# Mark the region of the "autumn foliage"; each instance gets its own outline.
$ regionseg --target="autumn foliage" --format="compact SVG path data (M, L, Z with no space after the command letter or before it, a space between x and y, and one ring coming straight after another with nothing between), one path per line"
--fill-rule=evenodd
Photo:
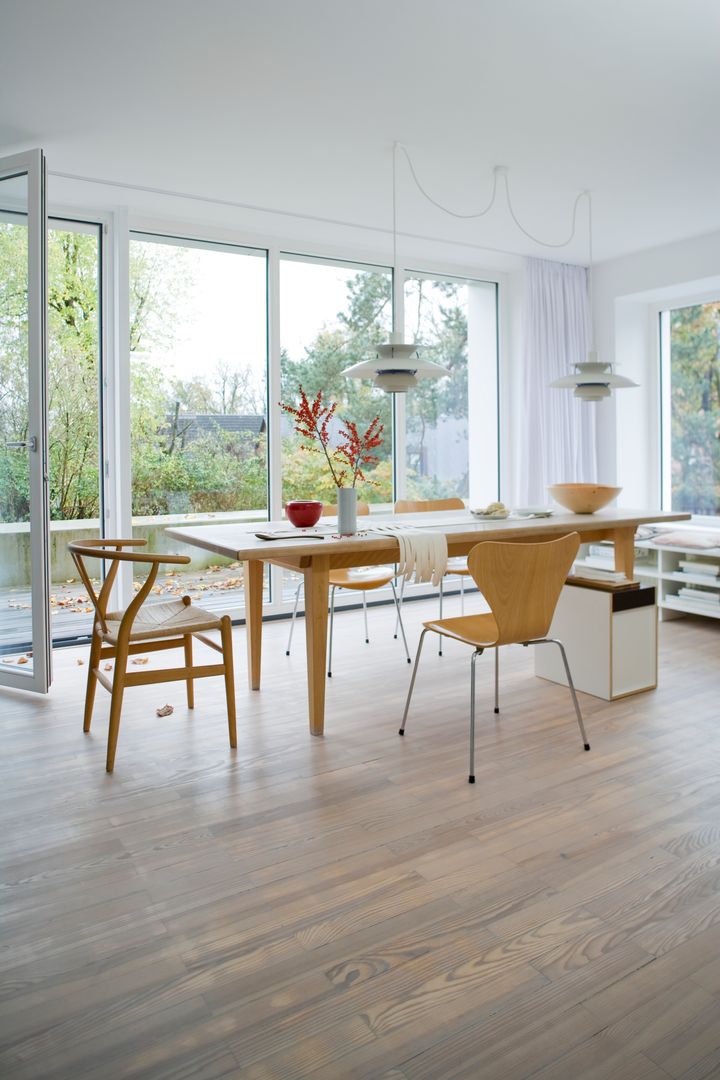
M336 487L355 487L358 481L372 483L364 472L378 463L379 458L374 452L383 442L382 434L384 427L377 415L362 435L353 421L343 418L337 435L341 441L334 448L331 444L331 422L337 411L337 403L325 404L321 390L311 402L301 385L299 391L299 402L297 406L280 402L280 408L293 418L295 431L307 441L301 447L308 452L324 454Z

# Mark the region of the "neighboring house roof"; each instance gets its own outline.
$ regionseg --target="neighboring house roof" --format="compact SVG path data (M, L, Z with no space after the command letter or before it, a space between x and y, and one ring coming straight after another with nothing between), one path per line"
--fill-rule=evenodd
M266 421L264 416L257 414L242 415L236 414L193 414L185 413L178 416L178 427L185 441L189 441L203 434L212 432L217 429L231 433L242 433L246 432L257 435L264 433L266 429Z

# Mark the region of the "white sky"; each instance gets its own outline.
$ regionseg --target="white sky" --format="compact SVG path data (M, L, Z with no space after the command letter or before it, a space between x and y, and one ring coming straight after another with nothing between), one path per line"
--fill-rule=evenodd
M156 364L168 375L187 380L200 376L210 377L220 362L233 367L249 365L257 374L258 382L264 381L266 366L266 266L264 258L243 253L192 247L183 249L183 259L191 268L192 278L173 330L173 342L144 354L144 358ZM281 261L281 344L293 359L300 359L323 325L335 325L337 313L345 308L347 293L346 281L354 274L354 268L287 259Z

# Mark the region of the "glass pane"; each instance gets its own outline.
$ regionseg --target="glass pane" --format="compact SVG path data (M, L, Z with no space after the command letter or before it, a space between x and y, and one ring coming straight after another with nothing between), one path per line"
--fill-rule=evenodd
M25 673L32 671L32 616L30 586L30 454L27 445L29 421L28 408L28 239L27 216L28 184L26 175L0 180L0 591L0 667L7 669L21 667Z
M336 445L344 418L353 421L362 433L377 415L384 426L382 445L377 448L378 463L367 469L367 484L358 484L359 500L371 503L391 503L393 496L392 455L392 398L368 382L342 376L343 369L373 355L377 345L388 338L392 324L391 275L389 270L282 257L280 267L281 311L281 367L283 403L296 403L300 385L312 399L321 389L326 402L337 402L338 408L331 432L331 444ZM309 498L336 503L335 486L325 456L307 452L289 417L282 417L282 500Z
M152 551L179 550L178 543L164 537L164 528L170 524L267 520L267 274L265 253L248 249L137 235L130 244L131 342L131 434L133 534L147 537ZM237 608L244 602L239 565L195 548L186 548L193 561L188 569L168 575L156 591L172 595L187 593L211 609Z
M392 279L390 270L287 256L280 261L281 374L283 403L296 404L300 385L312 400L321 389L326 403L337 402L337 416L331 426L331 445L337 445L343 418L351 419L362 433L377 415L384 426L382 445L374 452L380 460L366 471L368 483L358 483L359 500L371 504L391 504L393 499L392 398L368 382L345 377L341 373L348 366L371 357L377 345L388 339L392 324ZM328 504L337 504L336 487L324 456L306 450L289 417L284 413L281 419L282 453L282 505L292 499L319 499ZM300 577L287 570L283 575L283 601L294 601Z
M51 587L50 606L53 641L66 640L92 632L93 608L66 547L70 540L100 536L101 511L100 364L99 286L100 228L53 221L48 232L48 412L50 497Z
M482 499L487 490L487 502L497 497L497 448L495 286L489 283L411 274L405 282L405 332L408 339L417 342L421 356L446 368L449 375L438 380L421 380L416 388L406 395L406 484L408 498L430 499L454 497ZM473 411L469 410L469 384L476 383ZM476 473L471 484L470 460Z
M412 276L405 282L405 320L407 337L418 344L423 358L439 364L449 371L448 377L437 380L420 380L417 387L406 396L407 493L409 498L430 499L458 496L464 498L468 497L468 460L467 299L468 287L465 283Z
M700 515L720 515L720 301L671 310L670 316L671 448L671 473L672 509Z

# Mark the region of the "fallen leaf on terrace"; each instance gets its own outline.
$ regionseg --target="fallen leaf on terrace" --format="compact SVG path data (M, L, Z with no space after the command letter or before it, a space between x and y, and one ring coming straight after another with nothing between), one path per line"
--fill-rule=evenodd
M167 704L162 707L156 709L156 716L163 717L171 715L175 711L172 705Z
M17 659L17 664L20 665L26 664L28 663L28 659L26 657L22 656Z
M107 663L103 665L103 669L106 671L111 671L113 666L111 663Z
M148 657L138 657L133 658L131 662L135 665L144 665L148 664Z
M84 666L85 662L83 658L77 658L75 663L79 666Z

